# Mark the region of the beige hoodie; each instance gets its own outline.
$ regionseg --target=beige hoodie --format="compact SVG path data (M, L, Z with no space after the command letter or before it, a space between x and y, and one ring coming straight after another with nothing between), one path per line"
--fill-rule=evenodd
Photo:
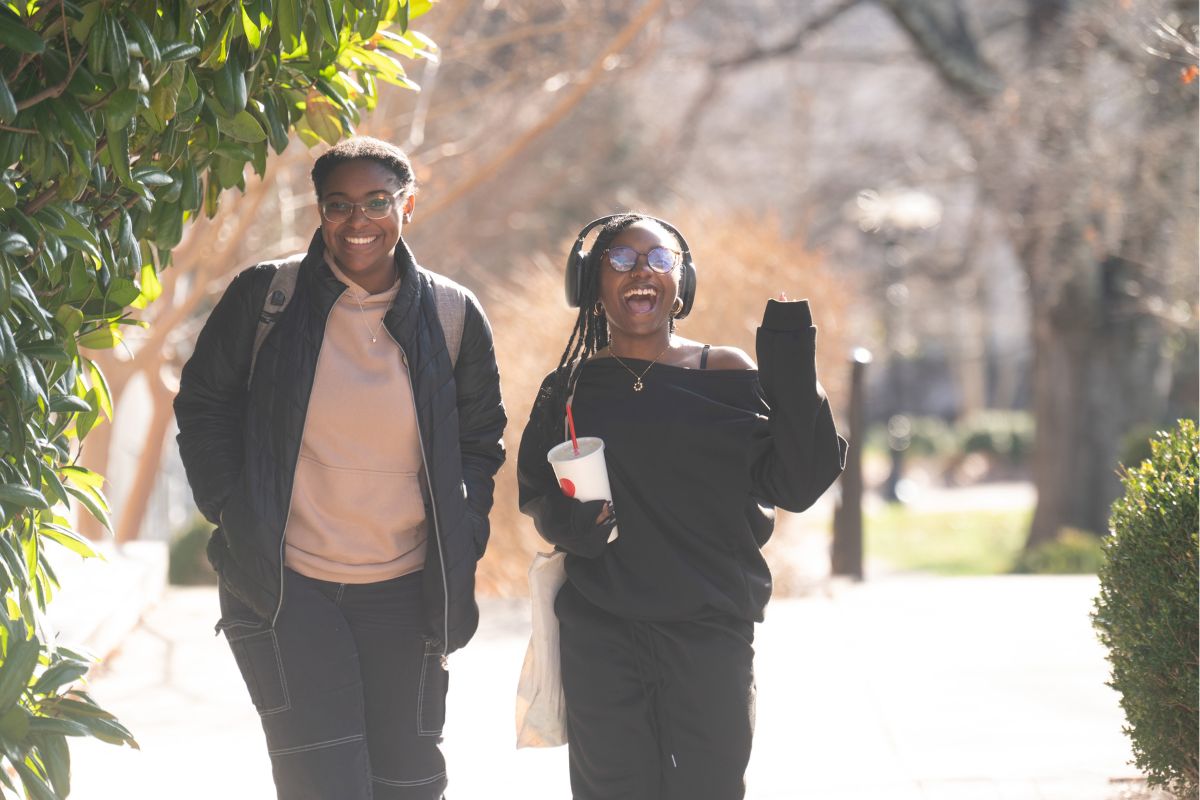
M339 583L366 583L386 580L419 570L424 566L427 535L421 474L423 468L412 390L402 351L381 323L400 287L399 279L389 290L371 296L327 260L334 275L349 288L340 296L329 315L318 361L295 475L291 509L285 532L285 565L306 576Z

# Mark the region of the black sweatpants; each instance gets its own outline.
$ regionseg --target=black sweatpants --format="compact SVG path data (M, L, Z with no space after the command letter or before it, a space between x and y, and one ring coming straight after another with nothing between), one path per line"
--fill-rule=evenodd
M681 622L637 622L616 617L589 603L568 581L556 598L555 610L559 619L562 674L567 710L570 776L574 800L738 800L744 797L744 775L750 754L754 720L753 623L728 616Z
M311 579L289 570L285 572L284 604L275 626L269 626L223 588L219 591L222 617L217 627L223 630L262 720L279 800L437 800L446 787L445 763L438 746L441 740L448 678L437 653L424 637L425 621L420 572L372 584L338 584Z

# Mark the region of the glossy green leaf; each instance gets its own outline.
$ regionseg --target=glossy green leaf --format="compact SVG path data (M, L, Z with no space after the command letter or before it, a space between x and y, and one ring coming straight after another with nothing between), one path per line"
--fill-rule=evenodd
M252 19L245 5L239 2L241 14L241 22L243 33L247 41L251 48L257 50L261 45L261 41L262 33L259 27Z
M48 782L48 777L31 766L28 760L14 763L23 785L31 800L59 800Z
M39 54L44 52L46 43L38 33L25 26L24 22L11 13L8 9L4 8L5 13L0 13L0 46L18 52L32 54Z
M101 23L107 27L106 35L108 40L107 58L106 62L108 73L118 80L124 80L130 69L130 57L127 38L118 16L114 12L105 14Z
M15 120L18 113L14 97L9 88L2 74L0 74L0 124L7 124Z
M239 112L230 120L218 120L218 128L222 133L242 142L258 142L267 138L267 134L252 114L244 110Z
M67 335L72 336L77 332L82 324L84 317L82 311L70 305L65 304L59 307L55 317Z
M140 287L141 295L145 298L147 302L152 302L158 299L162 292L162 286L153 264L146 263L142 266L140 277Z
M38 733L55 734L69 736L87 736L88 728L76 720L50 717L36 717L31 720L30 728L31 732Z
M33 254L33 249L25 236L15 231L0 231L0 250L9 255L22 256L27 256Z
M124 128L109 128L108 133L107 152L113 169L120 182L127 187L137 189L140 185L134 182L131 174L128 130Z
M64 687L76 682L86 675L90 668L90 664L70 661L61 661L43 672L34 685L33 690L35 694L57 693Z
M57 797L67 797L71 789L70 753L66 741L64 733L37 733L38 747L43 757L50 783Z
M39 533L46 538L59 544L85 558L94 558L99 556L90 541L72 530L59 526L51 526L47 525L39 529Z
M5 483L0 485L0 501L16 505L44 509L50 506L40 491L22 485Z
M87 491L67 484L66 488L67 492L77 499L105 529L111 530L111 523L108 513L108 507L106 502L102 500L102 495L98 497L98 490Z
M13 363L19 350L9 322L6 318L0 316L0 366Z
M108 419L112 420L113 410L110 387L102 371L90 360L85 360L87 375L91 384L91 388L96 394L96 398L102 411Z
M30 732L31 714L21 705L16 705L9 708L0 718L0 739L12 743L21 743Z
M161 55L153 34L148 26L136 13L126 13L123 18L123 22L129 29L141 52L141 56L146 60L152 71L157 70L161 60Z
M201 48L190 42L173 42L166 45L161 49L160 54L162 62L185 62L193 59L201 53Z
M37 663L40 652L40 643L37 639L11 641L3 662L0 666L0 709L6 709L13 705L26 690Z
M85 348L94 349L110 349L121 343L123 339L115 326L95 329L77 338L78 345Z

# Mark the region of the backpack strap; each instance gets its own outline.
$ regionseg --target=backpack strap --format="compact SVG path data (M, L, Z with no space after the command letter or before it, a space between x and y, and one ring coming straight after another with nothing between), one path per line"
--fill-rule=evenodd
M306 254L299 254L281 261L273 262L276 266L257 325L247 386L254 375L258 352L274 325L282 315L293 295L300 265ZM453 282L431 281L436 303L438 317L441 325L452 365L456 364L460 349L465 321L467 298L467 290Z
M443 280L431 281L436 303L438 316L443 332L452 366L456 365L460 349L465 321L467 300L467 290L459 285Z
M268 334L285 310L293 295L300 265L307 254L301 253L277 262L264 262L268 265L274 264L276 269L271 281L258 321L252 351L251 363L247 383L248 388L253 376L259 351Z

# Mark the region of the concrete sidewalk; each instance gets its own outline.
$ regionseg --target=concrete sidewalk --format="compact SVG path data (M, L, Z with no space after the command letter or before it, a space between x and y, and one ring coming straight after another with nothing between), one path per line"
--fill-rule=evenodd
M831 584L821 594L773 602L757 632L758 724L746 795L751 800L1115 800L1136 776L1115 693L1104 685L1109 669L1087 618L1098 585L1094 577L1004 577L980 578L891 577L859 585ZM274 797L259 724L223 640L212 635L218 608L214 589L171 589L91 683L91 692L132 729L143 747L140 753L87 741L74 745L75 800L251 799ZM525 602L485 601L480 632L473 644L453 657L447 744L453 800L569 797L565 749L513 750L513 695L528 633Z

